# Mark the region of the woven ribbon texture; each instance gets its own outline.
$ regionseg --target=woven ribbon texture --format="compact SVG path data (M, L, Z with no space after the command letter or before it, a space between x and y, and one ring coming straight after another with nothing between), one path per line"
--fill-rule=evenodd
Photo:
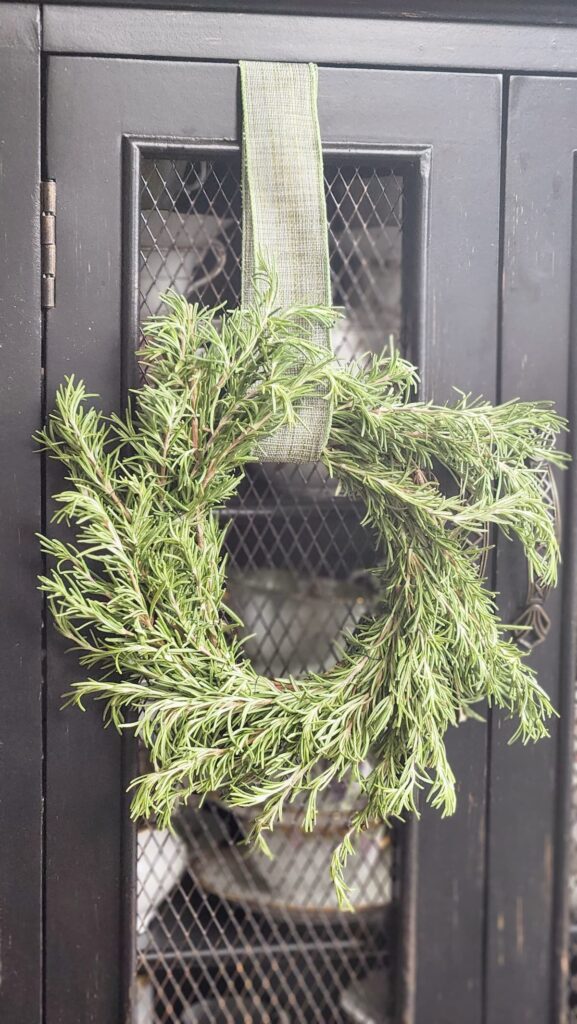
M260 257L275 271L278 279L278 306L331 304L327 222L322 155L317 109L318 76L316 65L281 63L240 62L243 127L243 223L242 304L250 305L256 263ZM293 426L280 428L262 443L255 454L260 461L304 462L317 461L327 441L330 428L330 403L320 394L304 400L299 410L299 422ZM330 331L316 327L312 338L322 349L331 349Z

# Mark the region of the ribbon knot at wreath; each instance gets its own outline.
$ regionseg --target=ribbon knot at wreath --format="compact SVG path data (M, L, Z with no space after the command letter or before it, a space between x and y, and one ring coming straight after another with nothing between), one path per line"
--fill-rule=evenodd
M318 795L337 778L354 782L363 798L333 856L332 873L341 905L348 905L344 871L356 833L416 810L421 790L443 815L455 809L455 781L445 750L445 732L485 699L517 720L514 736L526 741L544 737L552 707L518 646L512 641L478 572L469 535L492 524L521 541L532 575L548 585L555 582L559 547L535 465L564 463L566 457L551 445L564 424L548 404L515 402L497 407L463 397L452 407L413 402L416 369L395 354L369 358L356 367L340 367L311 339L318 328L329 329L336 315L329 307L277 308L274 276L260 268L249 307L229 311L204 309L169 294L167 313L148 322L143 353L147 383L133 394L124 418L96 410L82 382L69 378L57 392L55 408L40 438L49 455L64 464L68 483L56 498L58 519L73 527L73 539L42 538L50 569L41 582L57 627L79 651L85 674L74 686L70 700L79 705L90 695L105 702L105 719L138 735L149 751L153 770L135 781L132 813L169 821L174 808L192 794L216 795L230 806L256 807L251 840L262 845L289 802L300 798L303 828L314 829ZM343 492L364 504L378 552L376 609L347 640L339 662L326 672L295 679L258 676L243 652L235 617L226 606L225 532L217 511L236 494L246 466L265 437L298 421L300 403L321 389L333 412L330 433L320 458ZM454 484L448 493L439 484L441 466Z

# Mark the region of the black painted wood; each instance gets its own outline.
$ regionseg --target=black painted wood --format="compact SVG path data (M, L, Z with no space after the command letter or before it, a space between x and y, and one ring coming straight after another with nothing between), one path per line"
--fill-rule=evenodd
M465 69L577 73L577 28L479 24L328 17L283 16L275 13L255 14L172 10L132 10L125 8L78 8L55 5L44 10L44 46L48 52L160 57L207 60L235 60L239 59L312 61L329 64L353 64L380 67L460 68Z
M169 4L189 11L112 9L91 10L44 3L46 49L231 61L229 65L62 56L49 58L47 146L48 174L58 179L58 304L46 324L48 402L65 371L81 372L108 408L121 405L123 273L129 290L126 241L122 259L124 156L144 137L177 143L238 141L235 60L240 56L312 59L329 64L436 65L445 72L321 69L320 99L323 138L328 146L391 148L419 169L414 221L418 310L414 328L420 341L425 393L448 398L450 384L496 396L501 86L499 76L446 72L456 66L577 72L576 30L455 23L497 12L491 3L397 5L393 3L287 4L229 3L228 12L264 8L264 15L215 15L218 4ZM61 712L61 696L77 673L74 658L49 628L46 721L46 1014L42 1018L42 603L34 585L40 562L33 535L41 519L41 464L30 441L41 411L41 331L37 208L40 153L38 4L0 3L0 261L1 570L0 621L0 1018L10 1021L107 1024L126 1019L126 985L132 963L125 919L127 870L131 862L121 745L114 733L102 731L99 710ZM561 711L550 742L528 749L507 746L508 726L496 715L489 730L473 723L450 737L451 757L460 782L458 814L445 823L427 812L411 833L403 899L402 1024L552 1024L563 1019L567 963L566 861L577 602L576 473L559 478L565 519L563 586L548 602L553 628L532 660ZM577 148L577 78L513 77L507 143L505 215L501 242L504 266L501 397L552 397L560 409L575 409L575 152ZM500 541L497 580L505 616L513 619L523 602L526 580L517 551ZM503 0L502 18L577 24L574 3L510 5ZM453 24L409 20L414 15L456 19ZM372 14L369 20L333 18L332 14ZM47 486L58 485L52 466Z
M236 106L216 88L205 112L199 110L203 75L193 69L129 62L55 59L48 68L47 164L59 188L57 306L50 314L47 336L47 399L50 407L56 386L68 371L82 375L108 409L121 404L121 310L122 142L124 133L174 131L180 135L195 130L210 136L213 118L226 134L235 134ZM125 811L120 740L112 730L102 730L101 709L91 705L83 716L77 710L60 711L60 696L79 672L72 657L65 653L65 645L51 632L48 651L49 699L47 733L49 803L47 807L47 961L46 1024L108 1023L121 1019L123 958L129 955L129 940L122 927L123 896L121 889Z
M42 633L42 601L35 585L41 562L35 536L41 525L41 458L34 452L31 434L41 424L41 341L38 184L40 173L40 57L38 7L0 3L0 287L0 637L0 1020L40 1022L42 997Z
M48 402L62 376L71 370L83 376L108 406L120 403L121 248L123 136L171 137L174 142L238 140L236 66L63 57L50 58L48 81L48 171L58 182L58 299L48 323ZM425 290L421 320L426 391L439 397L449 397L451 383L493 395L496 371L501 80L492 76L321 69L319 107L322 135L327 144L400 148L420 162L427 199ZM98 710L61 712L59 695L75 674L74 662L52 635L49 650L48 770L51 799L48 806L47 953L47 1024L113 1020L119 1000L121 820L121 781L118 740L101 729ZM410 923L409 989L416 993L414 1016L408 1010L403 1019L425 1024L433 1019L451 1024L481 1024L484 789L486 735L482 725L465 728L452 743L453 764L461 777L460 812L449 824L427 815L418 829L419 872L415 890L406 897Z
M567 545L560 588L546 603L553 624L545 642L534 651L531 661L563 718L552 726L552 738L530 750L506 746L511 727L496 715L493 727L490 781L488 892L487 1024L509 1024L512 1018L526 1024L563 1021L566 996L563 981L568 949L562 893L566 882L561 871L567 827L566 783L571 764L569 739L572 725L575 670L575 551ZM575 298L572 264L574 250L575 152L577 145L577 80L515 77L511 80L506 180L502 363L502 398L551 399L562 414L568 411L575 363L570 359L575 340ZM526 586L523 564L512 544L499 542L498 581L504 617L512 622L522 603ZM565 538L573 535L575 471L557 476L565 522Z
M427 807L416 829L416 860L413 905L407 908L414 931L411 1004L406 1019L417 1024L433 1021L455 1024L485 1021L483 1015L486 786L487 728L471 722L448 737L449 756L458 778L458 809L454 818L442 820ZM445 315L462 317L457 333L448 328L446 346L431 355L426 341L425 394L449 401L456 385L494 399L497 374L496 343L499 269L498 260L500 173L501 79L471 78L486 85L486 92L479 108L468 99L463 121L458 115L459 101L447 120L452 123L447 164L440 170L437 161L438 153L433 149L432 168L437 170L436 187L447 188L447 208L442 219L431 220L430 245L448 250L465 242L466 235L485 265L482 307L473 312L458 280L451 276L444 306L436 306L444 329L448 326ZM462 272L471 286L478 272L463 251ZM459 223L454 219L462 203L461 189L468 195L467 212ZM457 89L462 78L454 76Z
M516 0L275 0L274 9L277 13L301 13L309 15L329 15L418 18L469 20L484 22L555 24L577 24L577 16L574 0L524 0L522 5ZM124 7L143 7L196 9L232 12L270 12L273 5L269 0L124 0ZM105 6L118 4L118 0L76 0L77 4L84 6ZM44 0L44 6L62 2L60 0Z

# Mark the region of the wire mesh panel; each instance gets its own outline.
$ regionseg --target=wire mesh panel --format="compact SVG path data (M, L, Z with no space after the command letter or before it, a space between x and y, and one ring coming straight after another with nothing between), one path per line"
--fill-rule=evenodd
M328 873L330 857L359 798L353 785L337 784L326 794L313 836L300 832L298 805L271 837L272 861L242 844L251 824L250 813L209 801L202 808L192 801L176 815L174 834L143 821L138 831L136 1024L180 1024L232 1022L324 1024L387 1022L391 1005L389 913L394 893L394 841L383 828L365 837L348 873L356 914L339 912ZM252 465L237 497L221 514L229 523L227 542L230 561L227 601L244 622L247 654L261 674L283 675L325 670L338 659L343 635L371 611L373 592L369 570L376 557L374 537L362 526L363 508L337 495L321 466ZM235 159L144 159L141 178L140 296L142 317L160 311L162 293L171 287L205 305L238 305L240 292L241 204L239 168ZM346 311L333 336L336 356L349 361L368 351L379 351L392 339L403 348L403 228L406 200L405 176L393 168L331 156L325 163L333 301Z
M569 1024L574 1024L577 1020L577 936L573 913L570 929L569 957L569 980L568 1003L569 1010L568 1017Z

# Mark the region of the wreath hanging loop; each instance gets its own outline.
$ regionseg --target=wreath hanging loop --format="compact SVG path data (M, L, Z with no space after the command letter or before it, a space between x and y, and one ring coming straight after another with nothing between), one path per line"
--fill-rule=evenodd
M71 700L79 706L88 695L105 701L105 719L138 735L149 751L153 770L134 781L133 815L154 814L167 823L176 805L193 794L214 794L230 806L256 807L251 839L261 846L290 801L302 809L302 828L314 829L319 794L337 779L357 785L362 800L333 856L332 873L341 906L348 905L343 871L356 833L416 810L419 790L445 815L455 809L455 779L445 750L445 732L484 699L518 720L514 736L526 741L545 736L552 705L498 616L494 599L479 576L470 534L494 525L521 542L532 574L548 585L555 582L559 548L534 466L544 461L561 466L567 458L551 444L565 423L546 403L513 402L497 407L461 396L453 407L413 401L417 370L394 353L366 359L361 366L339 366L309 340L313 325L331 326L336 314L330 308L275 309L275 278L261 270L251 307L234 311L202 309L173 294L167 296L167 314L148 321L143 354L147 382L133 396L123 419L97 411L82 383L70 378L60 389L41 444L66 467L68 486L57 496L57 519L73 526L76 540L42 538L52 568L41 581L58 629L79 649L86 676L75 684ZM378 550L375 614L359 625L332 669L300 678L268 678L256 673L237 634L238 620L226 606L225 531L216 513L234 496L258 443L274 429L297 422L301 400L320 391L331 405L333 426L321 459L343 493L363 502ZM446 491L440 485L439 467L453 483Z

